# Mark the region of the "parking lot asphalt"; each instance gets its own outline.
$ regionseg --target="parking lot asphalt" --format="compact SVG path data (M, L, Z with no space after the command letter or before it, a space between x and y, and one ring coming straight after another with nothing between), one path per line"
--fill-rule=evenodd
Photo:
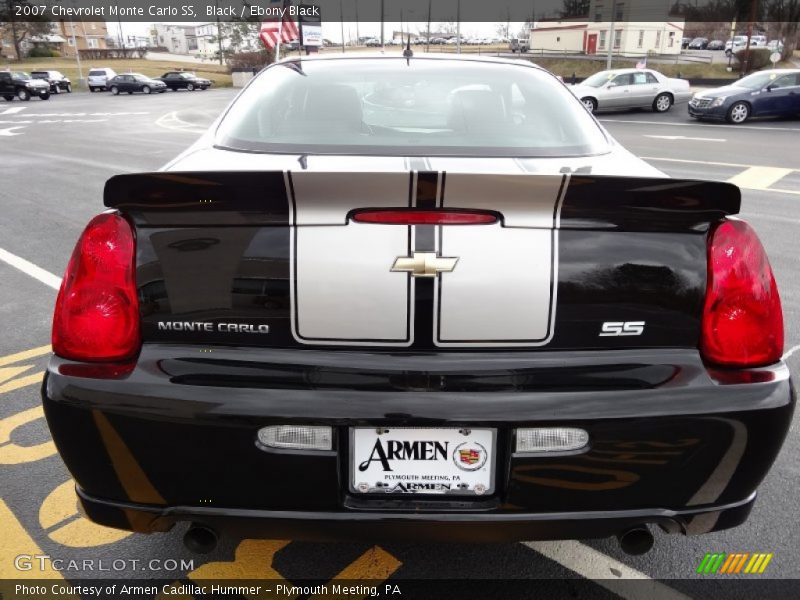
M14 567L14 556L40 553L63 559L173 559L177 568L143 572L134 566L108 572L46 570L47 575L72 578L154 576L182 582L202 578L254 578L269 574L289 580L361 577L394 581L410 578L536 579L531 589L546 594L548 580L571 578L593 597L638 597L641 590L619 587L620 578L655 579L653 596L667 598L698 597L692 585L697 567L706 552L770 552L774 556L762 579L800 579L800 564L797 560L800 526L795 507L800 458L800 434L795 423L774 468L760 488L760 495L749 521L739 528L699 537L668 536L657 531L654 550L640 558L623 554L614 540L491 545L369 544L315 544L292 541L227 539L211 555L193 555L181 546L182 529L149 536L132 535L91 525L76 513L70 477L51 442L40 409L39 386L48 355L50 321L57 285L77 238L89 218L101 211L104 180L117 173L156 170L194 140L234 96L232 89L143 95L76 94L55 96L49 101L0 103L0 301L0 490L0 579L25 575ZM735 181L743 190L743 216L755 226L767 248L781 290L785 317L787 362L795 374L800 367L800 284L796 258L800 251L800 153L796 152L800 121L754 121L744 126L693 122L680 104L667 114L643 112L601 114L598 119L627 148L671 176ZM709 586L702 597L727 598L729 589ZM43 576L35 570L27 576Z

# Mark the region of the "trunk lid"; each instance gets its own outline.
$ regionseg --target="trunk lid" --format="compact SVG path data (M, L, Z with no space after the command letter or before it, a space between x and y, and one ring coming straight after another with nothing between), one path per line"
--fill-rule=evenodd
M131 218L137 232L137 271L143 341L301 348L446 349L578 349L697 346L706 277L706 235L710 224L739 211L739 189L727 183L571 174L553 175L419 171L403 172L322 172L318 171L172 172L116 176L106 184L105 203ZM354 222L354 210L387 209L490 211L499 217L496 223L477 225L404 225ZM452 270L443 269L432 277L423 277L425 256L435 271L440 259L456 259Z

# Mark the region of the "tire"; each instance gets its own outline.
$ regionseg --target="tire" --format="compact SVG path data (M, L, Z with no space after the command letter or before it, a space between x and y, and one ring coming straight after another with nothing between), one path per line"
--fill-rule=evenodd
M191 91L190 92L195 90L195 86L191 83L187 84L187 91Z
M587 98L582 98L581 101L584 105L590 112L594 114L597 110L598 106L597 100L588 96Z
M72 93L72 89L71 84L67 84L66 88L66 92L68 93Z
M141 91L146 94L151 94L152 92L151 88L148 86L146 85L141 88Z
M119 95L120 91L118 87L116 86L112 86L110 89L111 93L114 95Z
M60 93L60 89L58 85L56 85L51 93L58 94Z
M27 89L21 88L17 91L17 97L22 101L30 101L31 97L31 93L26 90Z
M654 99L652 107L655 112L661 113L669 111L673 103L673 99L671 95L667 93L661 93Z
M726 115L726 122L733 124L742 124L750 117L750 106L747 102L739 101L733 104L729 109Z
M13 101L14 97L13 95L3 95L4 99L9 102Z
M89 89L90 93L95 93L96 89L95 88L90 86Z
M44 101L49 100L51 94L49 92L47 93L42 94L39 96L40 100Z

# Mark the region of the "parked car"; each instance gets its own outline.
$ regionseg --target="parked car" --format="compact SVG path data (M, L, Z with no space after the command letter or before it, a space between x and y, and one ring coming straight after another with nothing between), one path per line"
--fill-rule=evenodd
M731 56L731 55L736 53L737 51L746 47L748 39L746 35L736 35L731 39L726 41L725 48L725 52L727 56Z
M688 49L690 43L692 39L693 38L683 37L681 40L681 48L684 49Z
M299 39L295 39L287 42L281 43L281 47L283 51L295 51L300 48L301 44Z
M375 38L371 38L366 40L364 45L368 47L379 47L381 46L381 42L379 39Z
M47 81L49 83L51 93L58 94L63 91L68 93L72 92L71 80L58 71L48 70L42 71L32 71L30 76L34 79L39 79Z
M764 35L756 34L751 36L751 46L759 47L763 47L767 46L767 37Z
M670 78L652 69L634 69L628 68L602 71L591 76L579 84L570 87L571 91L576 95L591 112L639 108L651 108L657 112L667 112L673 104L687 101L690 97L689 82L683 79Z
M715 51L724 50L725 48L725 42L721 40L713 40L708 43L706 50L711 50Z
M705 534L745 523L792 423L795 395L783 354L784 334L780 297L765 251L752 227L739 218L740 190L728 182L671 179L618 144L550 72L515 59L354 56L286 59L259 73L205 136L158 172L117 175L104 183L105 212L89 222L71 257L54 310L51 359L40 390L51 437L73 477L82 516L103 525L151 534L185 522L187 546L209 552L228 529L270 539L361 538L373 543L618 537L624 551L643 553L653 544L652 526L671 534Z
M753 117L785 117L800 116L800 69L771 69L754 73L736 81L730 85L700 92L694 95L688 106L689 115L698 119L725 120L733 124L741 124Z
M108 82L108 87L112 94L117 95L123 92L130 94L137 92L148 94L155 92L162 93L166 91L167 87L164 82L138 73L119 74Z
M108 82L118 74L113 69L105 67L101 67L99 68L90 68L87 79L87 85L90 92L103 91L108 90Z
M48 100L50 97L50 87L48 83L40 79L33 79L28 73L17 71L0 71L0 95L7 101L12 101L15 97L23 101L29 101L33 96L37 96L42 100Z
M705 49L710 41L706 38L697 37L692 40L688 46L689 49L694 49L696 50Z
M772 40L768 42L767 47L773 52L783 52L784 47L784 43L779 40Z
M207 79L198 77L194 72L172 71L164 74L159 79L166 84L167 88L176 91L180 89L185 89L189 91L200 90L205 90L211 86L212 82Z

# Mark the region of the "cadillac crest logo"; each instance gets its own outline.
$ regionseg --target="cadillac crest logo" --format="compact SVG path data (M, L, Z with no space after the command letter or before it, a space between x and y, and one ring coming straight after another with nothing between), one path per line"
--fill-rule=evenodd
M474 471L478 470L484 466L486 462L488 454L484 446L476 442L463 442L456 447L453 453L453 461L458 468L465 471Z

